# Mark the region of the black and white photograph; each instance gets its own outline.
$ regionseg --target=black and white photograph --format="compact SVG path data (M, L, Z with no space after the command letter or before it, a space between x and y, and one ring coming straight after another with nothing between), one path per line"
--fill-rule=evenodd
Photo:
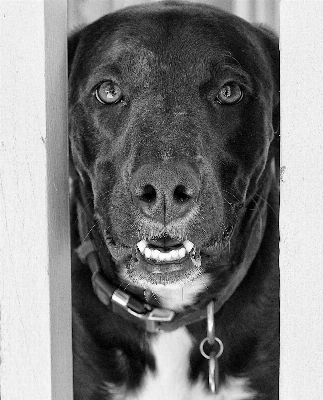
M322 210L320 199L322 184L322 79L323 2L264 0L125 0L14 0L1 3L1 111L0 210L2 275L1 280L1 400L318 400L323 390L321 320Z

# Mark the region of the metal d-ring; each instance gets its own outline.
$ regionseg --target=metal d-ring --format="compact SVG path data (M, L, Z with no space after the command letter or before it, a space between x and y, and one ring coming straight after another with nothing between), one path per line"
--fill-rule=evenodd
M214 338L214 343L215 341L219 344L219 348L220 347L218 352L215 356L215 358L219 358L222 354L224 349L224 346L222 342L219 338L215 337ZM210 356L205 353L204 348L204 344L208 341L208 337L207 337L203 339L200 344L200 351L203 357L209 360L210 358Z

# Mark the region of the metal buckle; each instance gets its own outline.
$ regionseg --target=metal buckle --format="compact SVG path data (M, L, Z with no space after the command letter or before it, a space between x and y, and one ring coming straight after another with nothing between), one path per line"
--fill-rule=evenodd
M142 314L135 311L128 306L130 295L119 289L116 289L112 296L111 301L120 306L133 316L145 322L147 331L151 333L156 333L160 330L158 324L164 322L168 322L172 321L176 313L172 310L160 308L152 308L147 305L147 312Z
M130 296L126 293L123 291L119 289L116 289L113 293L111 299L111 301L119 305L124 308L127 308L128 303L130 299Z

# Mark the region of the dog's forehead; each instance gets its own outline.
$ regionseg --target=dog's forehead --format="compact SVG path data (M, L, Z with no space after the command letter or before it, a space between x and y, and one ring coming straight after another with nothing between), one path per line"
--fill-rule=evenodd
M199 75L205 74L207 69L225 58L229 57L245 69L254 68L257 61L254 56L255 51L261 52L260 48L251 26L233 16L214 11L212 15L204 12L191 13L183 10L169 11L150 13L144 11L135 13L125 12L117 17L107 16L91 26L83 40L91 42L91 46L85 46L87 54L82 61L89 64L92 70L105 64L116 65L127 69L138 75L148 73L156 67L160 70L171 70L176 65L177 72L180 66L184 69L189 69Z

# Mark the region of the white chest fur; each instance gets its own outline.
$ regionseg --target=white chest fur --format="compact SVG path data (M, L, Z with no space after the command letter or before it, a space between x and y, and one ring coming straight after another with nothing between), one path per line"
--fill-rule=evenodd
M142 387L135 393L127 393L120 388L113 387L106 383L106 388L109 392L114 394L113 400L220 400L250 400L254 398L255 393L248 388L248 380L243 378L227 377L224 385L222 385L217 395L211 394L200 378L193 386L190 382L188 378L190 351L193 345L193 339L186 328L180 328L173 332L160 334L151 341L151 350L155 357L156 363L156 371L153 373L148 370L143 382Z

